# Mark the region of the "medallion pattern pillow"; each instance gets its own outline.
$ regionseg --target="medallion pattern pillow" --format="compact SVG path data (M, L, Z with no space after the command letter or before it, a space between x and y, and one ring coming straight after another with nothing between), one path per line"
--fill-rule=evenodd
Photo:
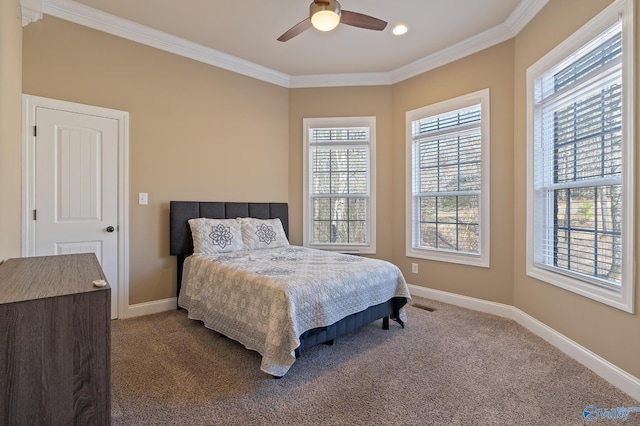
M195 254L212 254L239 251L243 249L243 241L240 223L235 219L220 219L199 218L188 220L191 229Z
M240 218L242 233L242 237L245 250L250 250L270 248L289 246L289 244L280 219L268 219Z

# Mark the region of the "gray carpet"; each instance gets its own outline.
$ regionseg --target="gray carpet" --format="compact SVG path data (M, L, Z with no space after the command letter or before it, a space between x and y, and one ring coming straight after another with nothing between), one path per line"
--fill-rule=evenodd
M392 322L389 330L381 330L381 320L339 340L332 346L320 345L305 351L283 379L275 380L259 370L260 356L237 343L205 328L200 322L188 320L185 311L173 311L131 319L113 321L112 326L112 421L114 425L511 425L640 425L640 413L630 413L626 421L605 419L586 421L582 410L591 405L599 408L640 407L640 403L513 321L421 298L414 298L413 302L436 309L432 313L414 306L408 307L408 322L406 330Z

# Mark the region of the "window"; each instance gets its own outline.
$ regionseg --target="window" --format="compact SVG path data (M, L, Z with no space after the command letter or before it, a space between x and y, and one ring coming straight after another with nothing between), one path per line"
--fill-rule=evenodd
M479 266L489 267L489 89L481 91L411 111L406 113L407 165L407 256Z
M368 254L375 254L375 117L356 117L352 118L309 118L303 120L304 134L304 224L304 245L316 248Z
M633 1L617 1L528 70L528 167L527 274L533 277L630 312L633 308L633 157L632 100L634 96L632 77L632 29L629 11Z

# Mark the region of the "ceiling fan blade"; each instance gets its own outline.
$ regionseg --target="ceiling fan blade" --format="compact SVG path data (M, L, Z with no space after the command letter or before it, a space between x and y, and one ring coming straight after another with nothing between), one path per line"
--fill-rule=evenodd
M340 23L356 27L372 30L381 31L387 26L387 22L371 16L355 12L344 10L342 10Z
M312 26L310 19L311 18L307 18L302 21L291 28L283 34L277 39L278 41L285 42L298 35Z

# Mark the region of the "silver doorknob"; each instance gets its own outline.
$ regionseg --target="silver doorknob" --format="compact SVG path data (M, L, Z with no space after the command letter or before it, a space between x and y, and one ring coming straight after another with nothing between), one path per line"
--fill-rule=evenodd
M115 228L112 226L108 226L106 229L106 231L110 233L113 232L114 232Z

